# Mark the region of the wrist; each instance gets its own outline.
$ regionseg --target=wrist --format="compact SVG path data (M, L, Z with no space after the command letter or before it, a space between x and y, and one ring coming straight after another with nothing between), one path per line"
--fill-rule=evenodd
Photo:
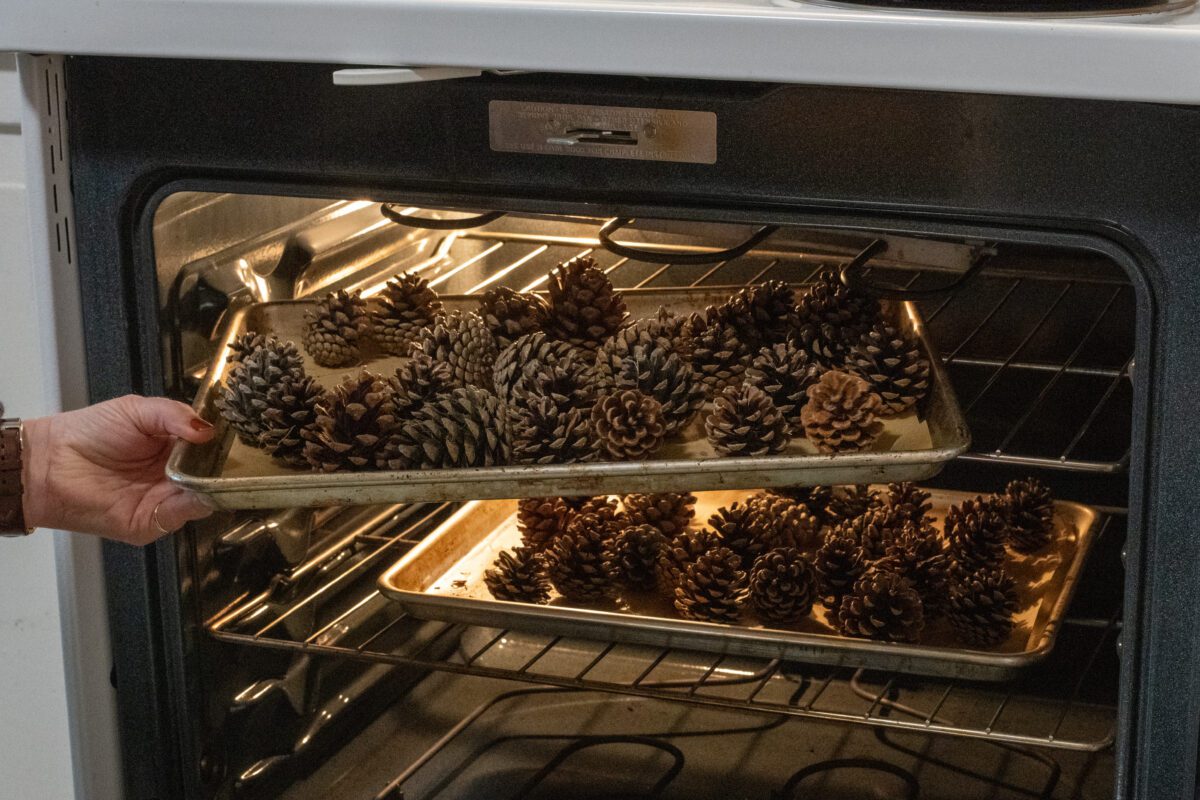
M23 425L22 474L24 512L26 525L31 528L47 527L51 524L46 511L53 505L48 496L49 458L49 441L48 430L51 424L51 418L45 417L25 421Z

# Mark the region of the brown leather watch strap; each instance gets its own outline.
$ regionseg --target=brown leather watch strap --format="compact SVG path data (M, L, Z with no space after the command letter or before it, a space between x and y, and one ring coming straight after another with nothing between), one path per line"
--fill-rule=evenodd
M20 419L0 419L0 536L20 536L30 532L25 520L23 502L22 465L22 432ZM0 417L3 413L3 406L0 404Z

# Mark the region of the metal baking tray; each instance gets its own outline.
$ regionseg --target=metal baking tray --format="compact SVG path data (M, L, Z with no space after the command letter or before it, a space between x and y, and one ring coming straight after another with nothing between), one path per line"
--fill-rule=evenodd
M931 383L924 420L912 412L885 422L883 434L870 451L833 455L820 454L804 437L796 437L782 454L766 457L719 458L703 437L703 411L694 424L663 446L650 461L536 466L505 466L466 469L323 473L298 471L276 464L262 451L242 444L224 422L214 405L225 370L229 343L247 329L297 342L302 338L304 312L316 301L294 300L251 305L235 311L225 329L217 355L193 404L198 414L218 426L217 436L204 446L178 441L167 464L167 476L176 484L209 497L216 508L237 509L483 499L780 486L863 483L925 479L939 472L947 461L966 451L971 438L951 387L913 304L904 302L891 308L897 321L916 336L931 364ZM725 301L732 289L718 288L624 290L623 295L633 318L652 316L661 305L681 314ZM307 371L328 387L357 368L321 368L306 357ZM388 375L404 360L397 357L374 357L367 352L364 367ZM478 296L442 296L448 310L478 308Z
M823 664L977 680L1007 680L1046 657L1052 649L1101 519L1094 509L1072 502L1056 502L1054 516L1057 537L1047 550L1032 556L1011 555L1007 568L1018 585L1021 606L1012 635L991 650L972 650L957 644L945 618L927 624L920 644L891 643L840 636L828 623L827 611L817 603L810 618L787 628L771 628L749 619L735 625L690 621L679 618L667 601L651 593L627 592L621 599L602 604L572 605L554 593L548 606L494 600L483 583L483 574L501 551L520 545L515 501L480 501L466 504L379 578L380 590L418 618L526 630L565 636ZM747 491L698 492L696 523L701 524L718 508L749 496ZM933 513L939 526L949 506L974 495L969 493L933 490Z

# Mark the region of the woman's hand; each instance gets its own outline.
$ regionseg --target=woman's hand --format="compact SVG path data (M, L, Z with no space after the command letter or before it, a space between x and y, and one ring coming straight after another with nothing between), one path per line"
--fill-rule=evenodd
M130 395L83 409L25 422L24 503L27 525L88 533L142 546L189 521L209 516L211 509L196 495L170 484L164 472L168 455L176 437L198 444L210 440L214 429L181 402Z

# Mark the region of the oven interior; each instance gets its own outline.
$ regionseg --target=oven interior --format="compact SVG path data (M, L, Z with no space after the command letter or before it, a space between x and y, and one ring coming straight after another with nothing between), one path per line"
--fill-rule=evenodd
M654 258L617 256L602 247L597 233L608 217L576 211L507 214L470 228L484 209L450 211L396 204L411 219L437 219L440 228L393 224L373 201L177 190L158 205L151 219L168 394L191 402L230 311L244 304L352 288L370 292L400 271L416 271L440 293L471 294L496 285L536 291L555 264L585 253L595 258L618 288L743 285L772 278L803 285L824 269L842 266L882 237L888 249L869 263L868 280L924 293L918 303L971 427L973 447L927 484L989 493L1014 478L1036 475L1060 498L1092 504L1103 512L1103 525L1055 649L1046 660L1008 683L971 682L583 640L489 627L426 622L408 616L376 591L377 577L454 509L446 504L219 513L177 539L185 617L193 622L191 680L201 713L186 734L202 796L224 798L689 798L1105 798L1114 796L1127 503L1130 479L1136 300L1126 269L1095 250L1040 243L1027 234L992 239L885 235L865 229L784 226L743 254L696 263L671 263L672 254L710 253L737 245L757 226L723 224L714 212L636 220L616 237ZM984 256L987 262L965 283L957 279Z

